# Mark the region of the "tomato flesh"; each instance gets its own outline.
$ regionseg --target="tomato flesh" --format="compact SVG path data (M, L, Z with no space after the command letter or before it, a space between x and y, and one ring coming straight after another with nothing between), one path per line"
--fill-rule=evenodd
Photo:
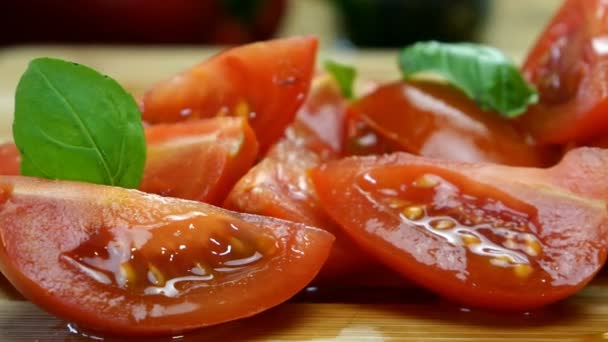
M184 123L161 124L148 127L145 132L148 146L146 163L143 180L138 189L143 191L173 197L196 200L214 204L221 203L236 181L253 165L258 153L258 144L254 133L244 118L219 117Z
M379 135L391 140L399 146L401 150L418 155L453 160L476 162L491 162L503 164L527 166L539 166L554 162L553 158L546 158L550 151L538 148L526 142L526 137L515 129L509 121L500 117L497 113L484 112L477 105L451 86L442 83L420 82L399 82L382 86L353 104L353 108Z
M162 197L119 188L72 182L42 180L24 177L1 177L0 182L2 197L0 219L0 269L13 285L30 300L57 316L82 326L112 334L149 334L172 333L210 325L252 315L285 301L313 279L329 254L334 237L324 231L285 221L230 212L202 203Z
M583 287L605 263L608 222L606 200L579 182L606 183L605 174L588 169L599 160L608 163L608 151L595 150L572 151L569 160L549 170L514 168L489 164L471 164L430 159L399 153L382 157L350 158L328 164L312 171L312 178L323 207L353 239L387 265L413 281L447 298L464 305L503 310L526 310L536 308L567 297ZM565 175L575 175L573 159L585 170L587 178L557 182Z
M228 50L168 80L158 83L143 96L143 120L152 124L227 115L246 117L257 135L261 150L264 151L281 136L284 130L294 118L296 112L303 102L308 91L313 72L317 43L317 39L313 37L293 37L245 45Z
M606 52L608 28L608 3L601 0L580 1L576 0L566 0L558 11L532 48L523 65L523 73L528 80L537 86L540 96L540 103L532 108L521 118L521 122L541 143L567 143L573 141L581 142L594 137L608 128L608 91L605 85L608 80L608 56Z
M14 143L5 143L0 146L0 175L20 175L20 163L21 159L19 151Z

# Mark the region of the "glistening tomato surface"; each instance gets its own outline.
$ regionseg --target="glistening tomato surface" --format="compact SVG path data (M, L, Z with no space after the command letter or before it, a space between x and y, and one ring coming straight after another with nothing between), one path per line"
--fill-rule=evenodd
M424 156L453 160L476 162L492 162L511 165L534 166L546 165L554 160L546 157L548 151L542 150L526 142L526 137L517 131L509 121L502 118L496 113L483 112L477 104L465 97L462 93L448 85L428 82L399 82L382 86L354 103L352 109L381 136L395 142L403 151Z
M203 203L162 197L125 189L81 183L0 176L0 270L23 295L51 313L85 327L113 334L146 334L173 333L219 323L255 314L287 300L314 278L330 252L333 237L327 232L290 222L230 212Z
M382 157L349 158L327 164L311 172L313 181L323 207L360 245L396 271L430 290L464 305L504 310L526 310L539 307L565 298L583 287L605 263L607 251L608 216L606 209L608 151L597 149L578 149L570 152L560 164L548 170L445 161L398 153Z
M332 80L323 77L316 82L306 103L299 112L295 122L288 128L284 137L270 149L266 157L254 167L238 182L230 193L224 205L226 208L249 213L275 217L322 228L336 235L336 240L329 258L321 272L318 280L338 279L344 275L371 267L372 262L336 225L322 209L311 183L308 171L325 161L337 158L341 147L342 121L346 107L339 90Z
M143 119L150 123L170 122L226 115L240 116L248 118L253 129L257 134L261 150L264 151L281 136L284 130L293 119L298 109L304 100L309 88L314 66L317 46L317 39L313 37L291 37L246 45L228 50L170 79L156 85L143 96Z
M521 119L522 124L542 143L566 143L572 141L582 142L608 129L608 88L605 86L608 80L608 3L601 0L566 0L531 50L524 63L523 70L525 77L535 84L540 94L540 103L532 107Z
M147 144L147 157L143 180L138 189L143 191L173 197L196 200L214 204L222 202L236 181L249 170L257 157L258 147L255 135L245 118L219 117L189 122L155 125L145 129Z

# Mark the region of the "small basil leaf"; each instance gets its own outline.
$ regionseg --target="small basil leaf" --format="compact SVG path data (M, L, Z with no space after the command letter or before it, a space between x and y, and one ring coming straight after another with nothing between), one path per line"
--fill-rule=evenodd
M524 80L517 67L503 54L495 48L469 43L448 44L431 41L413 44L402 51L399 57L399 65L404 77L408 79L421 72L429 72L438 74L465 93L470 98L474 100L485 110L494 110L506 117L513 118L523 113L529 105L538 103L538 95L535 89Z
M13 130L14 140L22 155L21 173L28 176L81 181L132 188L138 186L143 175L146 153L145 139L139 109L133 98L115 81L85 66L56 59L40 58L32 61L20 80L16 91Z
M354 90L353 92L354 83L356 76L356 70L354 67L334 61L330 60L326 60L324 64L325 70L337 81L341 91L344 96L349 99L353 98Z

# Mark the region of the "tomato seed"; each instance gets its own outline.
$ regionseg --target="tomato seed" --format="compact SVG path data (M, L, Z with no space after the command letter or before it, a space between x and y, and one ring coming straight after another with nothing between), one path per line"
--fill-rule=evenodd
M526 278L530 276L533 271L533 268L528 264L518 264L514 267L514 271L515 275L521 278Z
M430 174L425 174L418 178L413 182L413 186L419 188L432 188L439 184L439 180L437 176Z
M411 206L404 208L402 212L405 216L407 218L411 220L418 220L424 217L425 213L425 211L423 207L419 206Z
M455 227L456 223L453 221L445 219L440 219L442 220L435 220L430 222L430 225L434 228L440 230L445 230L450 229Z

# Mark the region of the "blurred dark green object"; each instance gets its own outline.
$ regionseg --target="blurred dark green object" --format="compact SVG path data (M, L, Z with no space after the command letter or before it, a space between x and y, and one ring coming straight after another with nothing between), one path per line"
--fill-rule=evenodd
M354 45L365 47L399 47L423 40L437 40L446 42L475 41L478 30L483 22L489 6L490 0L331 0L338 9L346 36Z

